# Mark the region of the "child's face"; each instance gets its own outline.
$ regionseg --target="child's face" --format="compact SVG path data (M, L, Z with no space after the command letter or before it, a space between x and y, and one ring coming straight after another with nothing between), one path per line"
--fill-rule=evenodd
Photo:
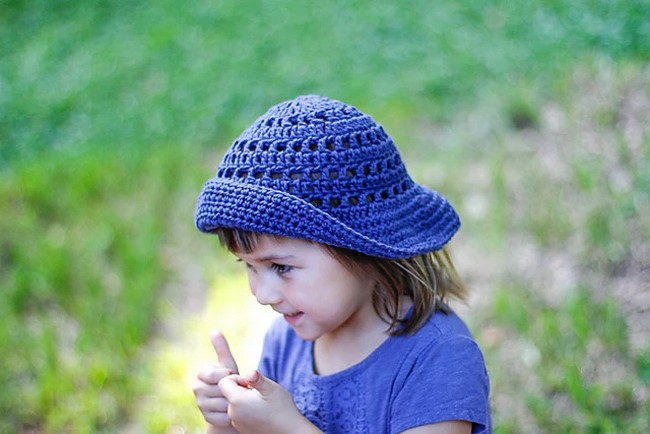
M269 305L282 315L300 337L306 340L315 340L325 336L334 338L344 333L362 333L370 327L376 326L378 317L372 305L372 293L376 281L370 273L354 272L345 267L328 253L318 244L302 240L261 235L255 249L249 253L236 253L247 266L249 283L252 292L260 304Z

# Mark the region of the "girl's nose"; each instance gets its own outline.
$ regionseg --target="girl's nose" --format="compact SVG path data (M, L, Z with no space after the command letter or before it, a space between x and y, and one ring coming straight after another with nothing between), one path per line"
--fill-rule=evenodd
M261 305L272 305L279 304L282 300L281 292L276 288L271 279L260 278L258 275L255 279L249 279L249 282L251 291Z

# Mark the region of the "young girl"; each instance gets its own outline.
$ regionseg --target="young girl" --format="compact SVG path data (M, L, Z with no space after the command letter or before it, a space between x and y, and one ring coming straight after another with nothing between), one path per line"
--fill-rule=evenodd
M344 103L317 96L304 96L276 105L244 131L227 152L215 176L205 184L196 204L196 226L203 232L217 234L221 242L246 265L251 291L258 301L282 314L267 333L258 370L240 375L224 336L216 333L211 338L220 363L199 371L194 393L211 433L448 433L490 433L489 382L482 354L465 324L447 305L448 298L464 299L467 294L444 247L461 225L456 212L443 196L415 183L410 177L391 138L371 117Z

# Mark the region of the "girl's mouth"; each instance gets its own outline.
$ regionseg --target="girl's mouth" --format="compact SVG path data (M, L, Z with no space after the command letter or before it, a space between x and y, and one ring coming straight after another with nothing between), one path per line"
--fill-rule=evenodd
M287 321L290 325L294 326L298 324L300 320L304 315L304 313L302 312L295 312L297 313L289 314L284 314L283 316L286 322Z

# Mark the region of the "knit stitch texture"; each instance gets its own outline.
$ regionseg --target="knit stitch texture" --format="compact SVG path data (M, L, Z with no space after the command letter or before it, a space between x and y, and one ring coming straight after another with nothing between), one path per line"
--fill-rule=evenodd
M460 227L459 217L447 200L438 193L417 184L411 179L391 138L377 122L354 107L335 100L309 94L273 106L240 135L229 148L217 170L216 176L205 183L197 201L195 223L200 231L209 232L219 227L237 228L256 232L310 240L353 250L372 256L391 258L403 258L441 249Z

